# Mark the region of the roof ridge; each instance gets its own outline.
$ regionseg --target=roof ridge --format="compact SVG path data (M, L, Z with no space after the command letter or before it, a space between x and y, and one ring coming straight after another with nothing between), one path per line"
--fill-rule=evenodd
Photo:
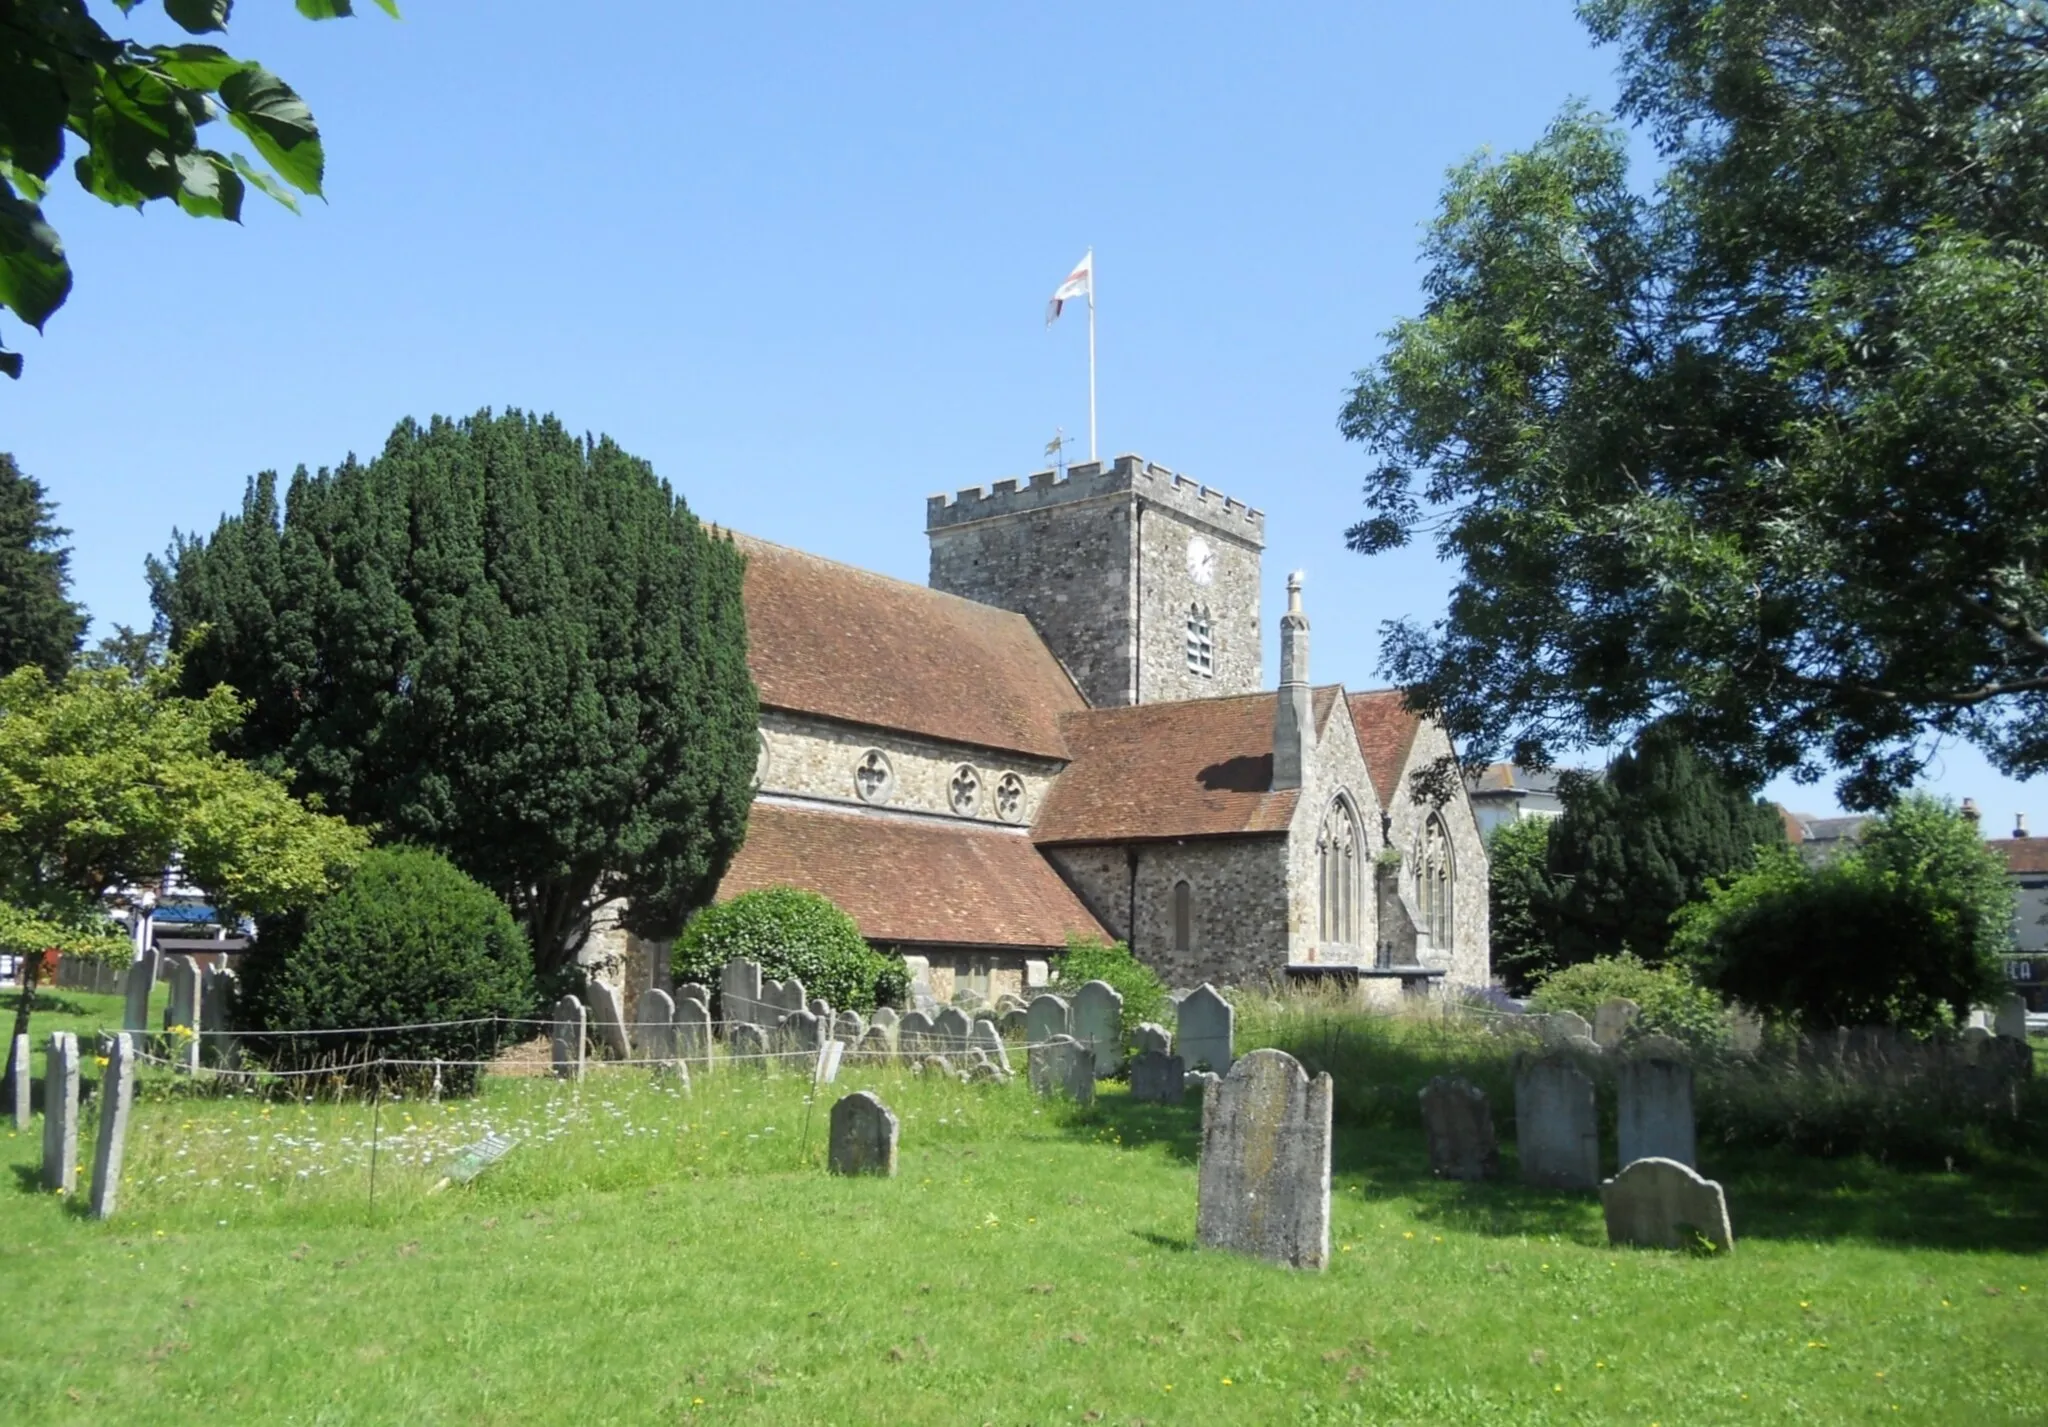
M997 615L1009 620L1030 621L1020 613L937 589L929 585L885 574L866 567L835 559L729 527L713 525L712 529L732 537L736 544L758 546L844 571L868 580L908 590Z

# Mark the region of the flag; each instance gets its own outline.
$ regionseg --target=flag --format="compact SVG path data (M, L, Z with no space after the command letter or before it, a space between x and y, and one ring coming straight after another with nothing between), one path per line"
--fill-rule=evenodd
M1070 299L1086 296L1092 304L1092 249L1090 249L1053 294L1047 309L1046 323L1049 327L1061 314L1065 302Z

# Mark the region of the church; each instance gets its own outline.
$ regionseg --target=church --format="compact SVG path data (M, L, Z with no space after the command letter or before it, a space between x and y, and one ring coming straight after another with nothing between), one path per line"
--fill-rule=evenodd
M1405 711L1397 692L1311 682L1308 619L1296 578L1280 621L1280 688L1262 690L1260 576L1265 516L1238 500L1131 455L929 498L929 585L908 583L742 535L751 666L762 704L757 789L745 842L722 881L718 899L777 884L815 889L849 912L872 944L902 953L940 1001L968 989L989 996L1045 984L1048 961L1074 936L1123 940L1170 984L1269 985L1307 976L1360 982L1375 1001L1484 985L1489 979L1486 853L1463 787L1442 807L1417 800L1408 775L1451 751L1443 731Z

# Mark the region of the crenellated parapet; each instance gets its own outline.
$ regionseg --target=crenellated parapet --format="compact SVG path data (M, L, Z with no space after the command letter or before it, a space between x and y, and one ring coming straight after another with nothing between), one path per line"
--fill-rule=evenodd
M930 533L996 518L1099 499L1133 494L1169 507L1232 538L1263 548L1265 513L1219 491L1135 455L1124 454L1106 466L1094 461L1070 465L1063 480L1052 470L1037 471L1023 481L1006 478L986 488L970 487L951 495L932 495L927 500L927 529Z

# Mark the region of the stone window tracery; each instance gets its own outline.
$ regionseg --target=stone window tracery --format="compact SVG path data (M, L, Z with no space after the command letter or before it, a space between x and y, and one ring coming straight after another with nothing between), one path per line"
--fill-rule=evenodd
M1172 895L1172 949L1178 952L1186 952L1192 950L1193 922L1192 891L1191 885L1185 878L1175 883Z
M1017 773L1004 773L995 787L995 806L999 817L1008 822L1020 822L1024 817L1025 785Z
M862 800L877 803L886 801L893 789L894 778L892 765L886 755L879 750L870 749L862 757L854 770L855 789Z
M972 765L962 764L955 771L949 784L949 803L954 812L963 816L972 816L979 810L982 784L981 775Z
M1437 949L1450 949L1452 945L1455 886L1455 862L1447 827L1440 814L1432 813L1417 838L1412 864L1414 870L1416 903L1421 913L1423 929Z
M1356 815L1348 797L1341 793L1333 799L1325 815L1316 843L1319 875L1319 939L1327 944L1356 945L1359 935L1360 880L1364 846Z
M1188 670L1201 678L1211 678L1214 674L1214 648L1212 624L1208 609L1198 604L1191 604L1188 610L1186 628L1186 661Z

